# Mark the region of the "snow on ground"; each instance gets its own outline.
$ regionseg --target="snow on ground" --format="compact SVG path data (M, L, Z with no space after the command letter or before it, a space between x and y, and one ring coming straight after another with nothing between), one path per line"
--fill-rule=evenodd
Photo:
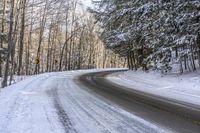
M18 76L14 75L13 78L13 79L11 83L12 84L14 84L27 78L31 76L24 75ZM1 77L0 79L0 90L1 88L1 84L3 79ZM10 79L8 79L8 86L10 82Z
M103 100L96 97L83 89L82 90L82 86L77 83L76 77L82 74L90 72L96 72L101 70L90 70L85 71L75 71L55 73L49 73L43 74L36 76L30 77L22 81L3 89L0 93L0 133L110 133L131 133L135 132L140 133L160 133L164 132L168 133L173 132L168 129L146 121L134 115L129 113L116 105L109 104Z
M111 75L106 78L117 84L128 87L133 89L138 90L152 94L153 94L164 97L179 100L188 103L200 106L200 71L190 72L185 73L181 75L177 74L161 75L160 73L151 71L152 72L145 72L140 70L138 71L129 71Z

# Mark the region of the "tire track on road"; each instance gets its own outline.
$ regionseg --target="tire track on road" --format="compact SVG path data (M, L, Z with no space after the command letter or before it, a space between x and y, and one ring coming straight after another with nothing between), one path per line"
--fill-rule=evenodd
M62 125L64 129L65 133L77 133L77 132L74 128L69 118L69 117L63 108L61 104L60 100L58 96L57 89L51 89L53 90L48 90L47 93L50 98L53 98L53 102L55 107L57 111L57 114Z

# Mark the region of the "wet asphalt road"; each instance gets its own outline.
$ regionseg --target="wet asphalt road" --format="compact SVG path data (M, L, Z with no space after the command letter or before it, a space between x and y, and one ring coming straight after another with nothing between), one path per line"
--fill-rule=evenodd
M75 82L80 85L84 85L84 89L102 99L110 104L115 104L125 109L133 114L153 123L158 125L164 127L171 129L175 132L182 133L200 133L200 107L193 105L189 105L180 101L177 101L156 96L137 91L133 89L127 88L122 86L118 86L106 80L105 77L107 75L118 71L106 71L108 72L103 72L91 73L80 76L77 81L75 78Z

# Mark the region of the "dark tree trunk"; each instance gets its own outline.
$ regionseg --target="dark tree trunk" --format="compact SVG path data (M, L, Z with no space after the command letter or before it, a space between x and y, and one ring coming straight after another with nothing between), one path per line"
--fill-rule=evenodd
M8 40L8 52L6 56L7 57L6 60L5 68L4 77L2 83L2 87L6 87L7 85L9 71L10 69L9 62L11 51L11 49L13 41L12 35L13 29L13 24L14 12L14 8L15 0L11 0L11 4L10 19L9 29Z
M7 0L4 0L3 3L3 10L2 19L1 32L4 33L5 23L5 18L6 10ZM2 55L0 52L0 77L2 77L2 66L3 62ZM0 48L3 48L4 38L4 37L2 34L0 37Z
M21 73L22 68L23 54L24 41L24 37L25 23L25 12L26 4L26 0L23 0L21 1L22 7L21 22L21 26L20 37L19 52L19 59L18 66L18 70L17 74L20 75Z

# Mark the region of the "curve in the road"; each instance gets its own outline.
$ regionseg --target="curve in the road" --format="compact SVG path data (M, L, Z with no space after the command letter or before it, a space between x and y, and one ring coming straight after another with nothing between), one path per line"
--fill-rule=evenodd
M122 107L136 115L142 118L165 127L172 129L177 132L184 133L199 133L200 131L200 108L194 105L189 105L189 104L178 101L157 96L142 92L136 90L121 86L119 86L106 80L105 77L106 76L114 72L120 72L118 71L107 71L105 72L99 72L91 73L80 76L78 82L86 86L85 89L88 88L87 90L91 93L93 93L97 96L103 96L105 99Z

